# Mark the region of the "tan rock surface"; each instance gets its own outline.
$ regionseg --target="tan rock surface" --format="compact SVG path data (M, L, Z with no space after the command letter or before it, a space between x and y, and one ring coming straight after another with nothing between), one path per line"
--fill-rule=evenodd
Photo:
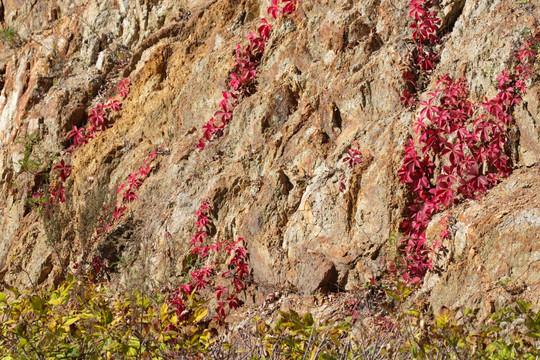
M538 298L540 283L540 197L538 193L540 186L540 169L536 167L531 169L522 169L517 171L480 201L466 203L449 212L448 220L434 221L427 233L432 238L436 238L445 221L452 236L446 243L447 252L438 262L441 274L429 274L422 289L429 295L429 302L437 309L443 306L450 308L457 307L480 308L487 309L493 306L498 309L511 301L519 299L528 299L536 305L540 303Z

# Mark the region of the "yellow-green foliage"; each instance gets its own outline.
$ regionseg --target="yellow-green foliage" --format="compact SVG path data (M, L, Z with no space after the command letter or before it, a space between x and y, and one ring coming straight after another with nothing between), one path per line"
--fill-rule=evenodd
M530 303L518 301L515 306L502 309L491 316L479 330L472 326L475 315L471 310L464 309L463 315L458 322L454 313L446 309L435 314L433 321L429 321L418 311L410 311L406 312L415 319L410 323L410 329L416 329L404 349L412 354L414 358L425 359L439 358L443 354L449 359L538 359L540 355L540 312L532 312ZM423 323L428 325L422 327Z
M188 308L179 316L168 304L166 297L162 295L157 299L138 293L113 293L108 283L94 283L90 281L78 281L70 277L56 289L21 292L12 288L0 293L0 360L27 359L248 359L256 360L293 359L325 360L338 359L500 359L539 359L540 352L540 312L532 311L530 303L519 301L512 307L505 308L491 315L480 329L473 311L465 310L458 316L448 310L442 310L434 315L414 309L393 311L390 306L384 306L388 312L383 316L396 325L395 327L362 328L349 317L341 322L317 322L309 312L302 316L294 311L282 312L274 327L256 318L257 328L250 336L252 341L250 346L229 345L211 338L205 321L208 311L203 302L193 298L187 299ZM401 303L409 292L402 288L387 296L396 303Z
M0 360L18 359L159 359L170 357L180 353L189 354L193 358L202 357L209 344L209 331L200 327L199 323L207 314L207 309L194 299L190 299L189 316L187 320L181 321L173 309L169 307L166 301L156 302L145 296L137 293L129 295L110 293L107 285L82 282L69 278L66 282L56 289L31 293L27 291L21 293L14 289L0 293Z
M338 324L332 323L326 323L318 326L310 313L306 313L302 317L294 311L286 312L279 311L280 317L273 329L264 322L257 323L257 332L263 346L264 355L263 359L335 359L340 358L340 354L342 347L351 337L351 331L352 325L349 319ZM260 359L258 356L253 359Z

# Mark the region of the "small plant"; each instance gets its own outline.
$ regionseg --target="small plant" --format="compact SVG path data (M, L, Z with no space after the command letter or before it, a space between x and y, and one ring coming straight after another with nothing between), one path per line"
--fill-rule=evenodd
M407 311L407 316L413 320L411 324L415 332L414 336L403 349L413 354L415 359L429 359L442 354L458 359L535 359L540 356L538 339L540 339L540 312L532 312L530 303L519 300L513 306L504 308L491 315L489 321L480 326L474 326L475 313L469 309L463 309L463 318L458 321L454 312L444 309L435 314L433 319L424 318L425 314L419 311ZM422 328L421 323L429 323Z
M91 113L88 118L90 125L85 128L81 127L73 126L72 130L68 133L68 138L73 139L73 145L67 150L70 154L75 148L86 145L90 140L96 137L101 132L107 129L109 125L108 122L108 116L113 112L121 111L121 104L119 100L112 98L105 104L99 103L96 107L91 110ZM118 86L118 95L124 100L130 92L129 87L130 79L123 79Z
M17 137L16 143L23 145L23 158L17 161L21 172L26 172L35 173L42 166L44 161L47 156L46 155L38 154L34 153L34 147L40 144L42 140L37 134L26 134L21 137Z
M303 188L307 187L311 178L308 174L307 174L302 177L297 178L296 181L297 186Z
M350 318L340 323L328 322L318 325L310 312L301 316L293 310L287 312L278 311L280 316L273 328L263 322L258 321L257 327L257 334L262 346L260 358L277 359L342 359L348 345L352 345L351 336L352 326Z
M39 192L35 192L31 197L27 199L28 204L36 210L37 214L39 214L40 215L43 211L45 204L45 198L43 194Z
M41 151L36 151L36 147L41 143L42 139L36 134L26 134L16 139L16 143L23 146L22 158L17 161L17 164L21 173L29 173L35 175L40 171L44 171L43 182L43 187L49 188L49 173L56 155L51 153L45 153ZM27 199L28 203L31 207L36 209L40 215L45 208L47 200L44 195L44 191L42 189L33 193L31 197ZM52 191L58 192L58 189L53 188Z
M46 161L47 165L45 169L47 173L46 178L48 191L41 190L35 193L29 201L38 211L41 214L43 210L47 210L46 214L49 219L56 204L66 202L65 193L65 184L67 179L71 173L71 165L68 164L69 157L63 158L56 164L52 170L57 172L61 180L49 185L49 171L56 156L48 154L38 156L33 153L34 146L40 143L41 139L36 134L26 134L18 140L24 147L23 158L18 162L21 167L21 171L26 171L33 172L41 168L42 164ZM89 117L90 125L87 129L74 127L67 137L73 139L73 144L66 151L70 156L75 148L86 144L92 139L96 137L99 133L107 128L107 116L112 112L121 110L121 102L111 97L106 105L99 104L95 107ZM124 98L129 94L129 79L123 79L118 86L118 95ZM130 196L132 201L136 195L132 192ZM50 196L44 197L47 191Z
M351 149L348 149L348 154L343 160L343 162L347 163L350 168L353 168L357 165L363 162L363 157L362 153L358 150L353 148L349 148Z
M19 35L15 29L11 27L6 27L0 31L0 42L6 44L11 47L19 47L21 44L21 40Z
M128 187L123 183L117 186L116 194L121 195L122 201L117 201L104 207L102 215L97 219L98 227L94 235L93 240L94 242L103 235L105 234L125 215L128 205L139 198L137 192L154 168L152 162L157 158L157 152L151 152L140 167L138 172L131 172L127 179Z
M341 160L348 165L348 168L353 169L358 165L359 165L365 161L365 157L360 150L354 148L359 146L356 140L355 140L352 145L347 151L347 155ZM340 179L339 184L339 192L345 193L347 188L346 183L348 181L347 176L343 175Z

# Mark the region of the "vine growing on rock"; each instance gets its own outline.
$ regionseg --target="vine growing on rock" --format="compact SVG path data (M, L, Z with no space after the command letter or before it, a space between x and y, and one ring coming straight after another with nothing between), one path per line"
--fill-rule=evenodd
M117 196L123 192L120 202L117 198L111 205L104 206L103 213L97 220L98 225L93 235L90 244L95 244L100 238L106 234L119 222L121 218L125 216L128 205L139 198L137 192L140 187L155 167L150 164L157 158L157 152L151 152L140 167L138 172L131 172L127 180L128 188L124 190L127 184L123 183L117 187ZM92 258L91 266L94 274L94 280L97 280L105 266L100 256L97 255ZM73 268L78 269L80 264L76 263Z
M140 167L138 172L131 172L126 182L130 185L126 188L125 182L117 186L116 194L121 196L121 201L116 200L112 205L106 206L103 210L103 215L98 220L99 227L96 233L96 238L109 231L115 223L117 223L125 214L128 205L139 198L137 191L152 171L154 168L151 164L157 156L157 152L151 152Z
M479 106L468 100L469 89L465 79L452 80L447 74L437 82L437 89L428 95L427 100L421 102L420 114L414 125L418 138L417 142L410 138L405 150L405 155L402 166L398 173L402 183L407 184L412 192L413 203L408 207L409 213L408 219L402 225L405 236L402 240L406 269L403 275L404 280L414 283L421 281L426 272L434 267L430 253L441 244L437 242L430 246L426 242L426 229L434 215L466 199L476 199L512 172L512 164L508 154L508 133L514 122L512 114L515 106L519 104L527 88L526 83L531 74L531 65L536 56L531 39L523 45L515 55L517 64L512 72L504 70L498 78L497 94L492 99L487 99ZM484 112L480 113L482 107Z
M34 193L31 200L39 214L45 212L46 218L50 219L55 210L56 205L66 202L65 191L65 184L72 172L72 167L69 163L74 150L87 144L100 133L110 127L109 117L115 112L121 111L122 107L121 101L117 98L111 96L105 104L100 103L92 109L88 118L88 125L84 127L73 126L67 137L73 142L66 151L67 156L60 159L52 169L52 173L57 175L48 186L48 197L43 190ZM103 215L97 219L98 226L90 242L94 242L111 229L125 214L127 205L138 198L137 191L153 169L151 162L156 158L157 153L153 152L145 159L138 172L131 172L127 180L128 187L122 192L127 184L121 184L117 189L117 195L121 194L121 201L116 200L114 204L107 206L103 209ZM117 88L117 97L124 100L130 92L129 85L131 80L126 78L120 82ZM94 256L91 264L95 274L99 275L104 265L99 256ZM76 263L73 269L78 269L80 264Z
M435 53L435 46L441 41L437 34L441 21L436 12L432 10L437 0L411 0L409 7L409 17L414 21L410 26L413 30L413 41L416 48L408 54L406 64L406 71L402 74L406 89L404 90L400 100L406 107L410 107L416 103L417 96L418 84L421 79L423 73L433 70L439 56Z
M66 151L70 156L76 148L88 144L90 140L98 136L98 134L109 127L108 117L114 112L121 111L121 102L113 97L104 105L100 103L92 109L88 119L90 124L86 128L74 126L68 134L68 139L72 139L73 144ZM44 209L49 217L56 204L66 202L65 193L65 184L71 173L72 168L69 164L69 156L60 160L52 169L55 173L58 172L59 180L53 182L49 187L49 195L46 197L43 191L37 191L32 196L32 202L40 214ZM125 99L129 93L129 79L125 79L119 82L117 95L123 99Z
M240 238L236 241L227 242L227 241L207 243L209 220L211 208L206 198L195 213L197 220L195 224L197 230L189 243L192 247L191 253L200 260L199 265L191 268L189 274L189 280L179 284L175 290L170 302L176 309L178 315L181 319L187 316L186 309L186 298L198 295L213 283L214 291L218 304L215 310L216 314L215 318L220 322L224 320L227 314L227 307L231 310L236 309L241 302L238 296L246 287L246 281L249 274L246 249L238 244L244 240ZM207 264L201 265L209 258L211 253L219 255L223 250L230 259L228 265L228 271L221 273L221 278L229 278L231 283L230 287L218 284L215 268Z
M232 118L232 112L242 98L251 94L254 90L254 83L266 44L270 37L273 27L266 18L259 19L260 25L256 32L250 32L246 34L246 39L250 42L244 46L239 42L235 54L236 58L233 68L229 76L229 90L222 92L223 97L219 104L219 108L211 119L207 121L203 128L203 134L196 146L199 150L203 150L207 145L207 143L222 136L224 129L229 123ZM276 20L280 15L293 14L301 0L272 0L272 5L266 10Z

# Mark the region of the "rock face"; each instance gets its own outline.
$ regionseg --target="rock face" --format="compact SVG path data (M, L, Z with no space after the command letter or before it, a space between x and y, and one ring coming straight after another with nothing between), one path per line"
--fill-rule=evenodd
M284 287L305 293L351 289L385 270L391 235L397 233L405 212L407 192L397 175L416 114L400 105L401 74L411 35L406 1L374 0L356 2L348 0L304 1L294 15L277 20L258 72L256 91L240 103L222 137L200 153L195 147L205 121L213 115L233 64L233 52L246 33L254 30L270 3L258 1L143 0L29 1L3 1L2 24L16 33L2 43L0 111L0 212L0 282L15 284L48 284L61 277L64 269L96 254L116 265L113 276L131 282L133 271L156 285L176 280L182 271L193 230L194 214L202 198L209 197L213 205L214 237L224 240L243 237L250 256L254 283L261 292ZM483 199L447 212L454 220L448 256L439 259L442 274L428 276L424 288L435 307L460 303L494 306L510 293L496 283L503 278L523 289L521 296L538 301L539 237L540 84L537 65L528 93L515 113L514 156L518 170ZM496 77L507 66L523 36L539 31L537 1L467 0L441 2L440 12L443 22L440 60L425 91L430 92L443 74L466 78L476 103L494 94ZM66 185L66 202L50 220L40 218L26 201L46 180L45 160L31 171L20 164L25 158L21 136L36 133L41 140L33 149L33 157L66 153L70 128L85 124L88 110L114 93L114 86L123 76L132 79L131 92L109 128L71 156L72 173ZM97 243L88 243L103 207L116 196L116 188L154 151L158 152L157 167L141 188L138 200L128 207L127 216ZM366 159L351 171L342 160L355 140ZM346 191L339 192L341 179L345 178ZM489 291L488 301L479 290Z
M491 191L482 201L466 203L447 213L446 221L440 218L433 222L428 233L432 238L436 238L442 226L448 226L454 235L445 245L448 250L438 261L441 274L430 274L426 279L423 289L429 296L429 301L435 308L457 306L472 308L479 308L490 311L500 308L516 297L533 299L538 304L540 277L540 198L538 192L540 177L539 167L529 169L520 169L499 186Z

